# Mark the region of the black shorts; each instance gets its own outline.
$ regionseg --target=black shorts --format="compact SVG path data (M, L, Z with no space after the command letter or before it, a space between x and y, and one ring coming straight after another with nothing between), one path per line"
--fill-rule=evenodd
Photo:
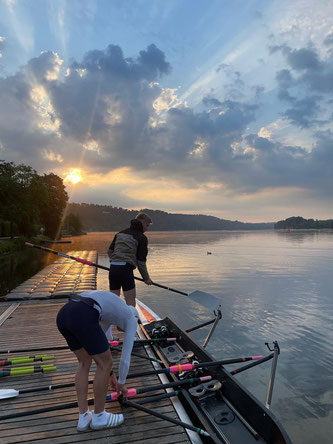
M109 277L110 291L115 290L123 289L123 291L128 291L135 288L135 283L134 279L133 268L130 264L124 265L110 265Z
M83 347L91 356L103 353L109 349L109 344L105 334L99 323L99 313L95 308L91 307L84 303L79 302L70 301L60 309L56 320L58 329L65 338L69 347L73 351L78 350Z

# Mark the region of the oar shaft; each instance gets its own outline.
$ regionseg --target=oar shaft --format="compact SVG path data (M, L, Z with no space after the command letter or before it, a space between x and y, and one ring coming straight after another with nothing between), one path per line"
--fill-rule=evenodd
M131 354L131 355L144 359L148 360L152 362L156 362L161 364L162 362L162 361L156 358L154 358L137 353L132 351ZM113 350L118 352L122 352L122 349L112 346L111 347L111 351Z
M178 396L178 395L180 392L176 390L168 393L164 393L162 394L149 397L137 400L136 401L137 404L141 405L145 404L162 400L172 397Z
M170 422L174 424L179 425L183 427L193 431L201 435L208 436L210 436L207 432L199 428L197 428L191 425L175 419L163 414L150 409L148 409L138 404L133 402L126 399L123 400L123 401L125 405L132 407L133 407L146 413L150 414L159 418Z
M151 386L142 387L137 389L133 388L134 389L129 389L126 398L131 398L139 394L145 393L147 392L170 388L190 384L197 382L205 382L210 380L213 378L210 376L204 376L206 377L191 378L173 382ZM118 400L118 396L117 392L114 392L107 396L108 400L114 401Z
M249 364L241 367L232 371L231 374L233 375L238 374L248 369L260 364L269 360L273 358L274 357L274 353L272 353L263 358Z
M176 365L166 368L136 373L128 375L127 378L131 378L152 375L152 374L169 373L180 373L184 371L190 371L196 368L204 368L230 364L261 358L258 356L253 356L251 357L247 357L225 360L215 361L211 361L202 363L194 364L186 363L188 364L180 364ZM255 362L259 363L263 360L260 359ZM252 366L257 364L249 364Z
M149 344L148 345L153 343L165 341L168 342L174 342L178 339L176 338L153 338L149 339L136 339L134 340L134 344L138 344L143 345ZM110 346L114 347L115 346L123 345L123 341L109 341Z
M25 365L19 364L18 366L8 367L0 367L0 371L10 371L15 372L27 369L41 369L45 368L54 367L54 365L53 364L35 365Z
M42 347L22 349L14 349L0 350L0 354L6 354L21 353L25 353L39 351L49 351L62 350L66 350L70 347L66 346L51 346L49 347Z
M21 364L29 363L34 362L43 361L52 360L55 358L50 356L51 357L29 357L13 358L9 360L6 360L0 361L0 366L5 366Z
M36 414L44 413L53 411L65 409L74 408L78 406L78 402L71 402L73 403L61 404L57 405L43 408L39 409L29 410L14 413L6 415L0 416L0 421L8 419L18 418L21 417L28 416ZM92 399L88 400L88 405L93 405L94 401L95 400Z
M39 245L33 244L26 242L25 245L27 246L36 248L56 255L74 260L83 264L91 266L109 271L110 270L109 268L81 258L73 256L50 249ZM188 293L183 292L154 282L151 284L160 288L164 289L181 294L187 296L188 296ZM144 282L144 279L134 276L134 279Z
M13 369L5 369L1 371L0 372L0 377L13 376L23 375L37 373L42 372L42 373L56 370L56 366L47 366L49 367L39 368L29 368L29 367Z

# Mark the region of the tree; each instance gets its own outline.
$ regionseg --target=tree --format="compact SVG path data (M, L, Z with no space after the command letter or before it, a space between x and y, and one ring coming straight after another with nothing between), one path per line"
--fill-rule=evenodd
M76 235L81 235L82 233L82 222L81 217L77 214L69 213L65 218L64 222L63 227L69 234Z
M39 203L36 199L36 194L39 187L39 177L34 169L28 166L22 164L16 165L12 162L0 161L0 217L4 220L10 221L10 233L12 238L14 234L14 227L17 226L19 233L26 235L32 235L35 231L35 224L39 222Z
M50 174L45 174L40 179L46 189L46 203L40 210L42 224L45 226L45 234L55 239L59 237L62 223L62 215L68 200L68 196L62 179L54 173L48 173Z

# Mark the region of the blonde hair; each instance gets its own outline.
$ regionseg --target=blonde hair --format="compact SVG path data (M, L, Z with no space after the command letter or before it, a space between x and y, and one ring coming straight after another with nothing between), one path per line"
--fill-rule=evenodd
M146 221L147 223L152 224L152 220L146 213L140 212L136 215L135 219L142 220Z

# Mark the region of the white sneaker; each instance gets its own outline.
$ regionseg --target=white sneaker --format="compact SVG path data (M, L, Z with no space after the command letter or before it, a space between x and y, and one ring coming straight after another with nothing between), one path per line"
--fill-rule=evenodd
M83 432L89 429L90 424L92 420L92 413L91 411L87 411L84 415L80 415L77 427L77 429L79 432Z
M104 412L103 412L98 415L93 415L93 418L90 424L90 428L93 430L97 430L106 429L118 426L123 423L124 419L124 417L122 414L118 414L108 413L108 415L105 419L107 420L100 423L101 422L97 419L100 419L104 417ZM98 417L100 416L101 418Z

